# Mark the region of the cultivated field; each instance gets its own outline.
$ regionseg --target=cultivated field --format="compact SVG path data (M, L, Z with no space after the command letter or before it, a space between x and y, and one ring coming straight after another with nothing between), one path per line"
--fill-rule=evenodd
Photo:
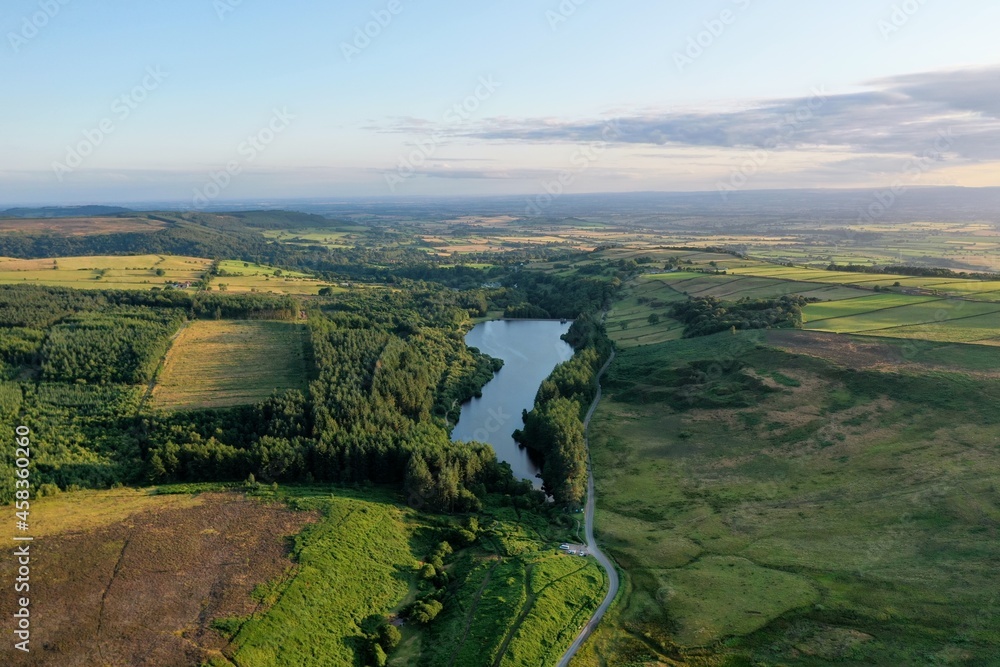
M284 576L294 565L288 558L287 538L318 517L315 513L293 512L278 505L265 505L237 494L159 495L127 490L77 492L32 501L31 516L37 528L32 549L32 652L19 657L16 664L45 666L124 665L144 666L205 664L226 647L228 641L213 628L213 619L250 615L259 605L250 595L256 586ZM0 580L13 581L14 558L0 561ZM0 598L0 613L11 618L14 595Z
M28 284L85 289L121 289L148 290L156 287L161 288L177 283L194 282L203 277L211 265L211 260L201 258L165 255L143 255L139 256L98 256L24 260L20 259L0 258L0 284Z
M181 331L169 352L153 393L152 407L167 410L218 408L252 403L266 398L276 390L304 388L307 378L305 351L307 332L303 325L289 322L223 320L219 321L194 321Z

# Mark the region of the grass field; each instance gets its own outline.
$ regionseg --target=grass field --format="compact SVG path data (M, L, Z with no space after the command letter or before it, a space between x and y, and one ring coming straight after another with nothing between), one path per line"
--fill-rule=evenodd
M153 407L170 410L225 407L251 403L267 398L276 390L304 388L307 380L305 353L307 331L302 324L285 322L220 320L191 322L178 336L169 351L152 396Z
M1000 561L1000 463L995 434L1000 422L1000 384L986 348L929 343L911 348L907 343L794 331L730 333L621 351L606 380L605 395L592 424L591 445L597 484L599 538L626 572L623 598L573 665L868 665L992 665L1000 651L1000 608L995 604L993 563ZM691 362L710 370L700 376L678 371ZM794 355L764 344L771 339Z
M128 289L147 290L157 287L162 288L169 284L198 281L211 266L211 260L201 258L165 255L144 255L140 256L99 256L28 260L0 258L0 284L32 284L83 289Z
M163 255L144 255L140 256L95 256L29 260L0 258L0 284L31 284L82 289L114 289L147 290L183 283L193 283L203 278L212 264L211 260L203 258ZM233 293L255 292L306 296L315 295L325 286L339 292L344 290L299 272L239 261L220 261L220 269L225 273L212 280L211 289L219 290L222 284L225 291Z
M306 296L317 295L321 288L330 287L336 292L347 291L311 277L305 273L247 262L228 260L219 263L220 275L213 280L213 287L233 293L255 292Z
M845 333L862 333L870 335L956 342L972 342L1000 337L1000 304L960 300L930 299L901 295L879 296L862 299L805 306L803 310L806 329Z
M684 295L673 289L664 281L651 277L642 276L627 286L607 316L608 335L621 347L631 347L662 342L680 338L683 332L683 325L669 317L669 309L672 304L684 300ZM650 322L651 315L658 317L659 321Z
M729 272L734 275L760 277L810 283L854 286L865 289L886 288L909 291L921 294L940 296L966 297L986 301L1000 301L1000 281L945 279L938 277L915 277L909 276L842 272L817 269L760 264L751 266L735 268Z

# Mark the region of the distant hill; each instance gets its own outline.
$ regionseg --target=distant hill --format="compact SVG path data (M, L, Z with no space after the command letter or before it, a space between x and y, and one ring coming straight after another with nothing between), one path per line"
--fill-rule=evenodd
M14 208L0 211L0 217L33 218L53 218L99 216L105 216L134 213L131 209L120 207L91 205L89 206L54 207L28 208Z

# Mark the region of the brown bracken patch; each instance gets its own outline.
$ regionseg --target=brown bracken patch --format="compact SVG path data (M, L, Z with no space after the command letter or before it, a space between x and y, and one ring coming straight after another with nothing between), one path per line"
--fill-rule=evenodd
M225 647L227 641L211 627L213 619L247 616L258 609L250 594L256 586L292 574L287 538L318 518L315 514L292 511L280 504L265 504L236 493L202 494L200 503L191 507L144 510L116 523L85 532L50 535L36 540L32 545L31 604L31 652L18 658L19 665L146 667L196 666ZM0 614L11 619L14 595L0 596ZM12 559L4 559L0 569L3 582L13 581Z

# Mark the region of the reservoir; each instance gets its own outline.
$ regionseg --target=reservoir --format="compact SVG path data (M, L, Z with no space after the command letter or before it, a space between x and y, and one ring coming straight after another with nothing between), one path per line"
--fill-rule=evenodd
M519 446L511 437L514 431L523 427L522 410L531 410L538 388L558 364L569 360L573 355L573 348L560 338L572 325L560 321L538 320L503 320L483 323L474 327L465 338L466 344L492 357L501 359L505 362L503 367L483 389L481 398L473 399L462 406L460 419L451 436L454 441L478 441L490 444L496 452L497 458L510 464L516 478L531 480L538 487L541 481L535 478L540 469L527 450Z

